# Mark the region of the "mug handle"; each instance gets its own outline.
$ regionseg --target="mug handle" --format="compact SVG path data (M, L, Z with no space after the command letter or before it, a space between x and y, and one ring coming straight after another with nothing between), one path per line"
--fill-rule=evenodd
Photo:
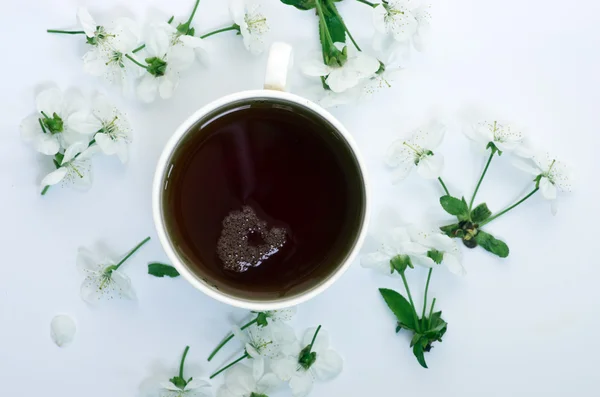
M270 48L267 64L264 85L264 89L282 91L286 91L288 72L291 68L293 63L293 52L292 48L289 44L282 42L274 42Z

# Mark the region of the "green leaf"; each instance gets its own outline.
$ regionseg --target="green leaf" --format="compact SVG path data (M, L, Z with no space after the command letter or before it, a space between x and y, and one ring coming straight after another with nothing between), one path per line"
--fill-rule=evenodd
M424 351L423 347L421 343L418 343L413 346L413 352L419 363L423 368L428 368L424 357Z
M148 274L152 275L156 277L163 277L167 276L172 278L177 277L180 275L177 270L173 267L169 265L161 263L155 262L148 264Z
M497 239L490 234L481 230L480 229L475 237L477 244L485 249L490 252L502 258L506 258L509 254L509 249L506 243L502 241Z
M447 329L447 322L444 321L441 316L443 312L439 311L432 314L428 321L429 327L427 331L426 330L426 335L434 340L440 340L445 333Z
M448 213L452 215L457 216L460 221L465 220L469 218L469 213L467 204L464 199L461 200L457 198L447 195L440 197L440 203L444 210Z
M257 316L257 325L264 327L268 325L267 316L267 314L263 312L259 312Z
M411 260L409 256L407 255L397 255L390 260L390 262L392 269L392 274L394 269L395 270L399 273L403 273L408 268L406 267L414 268Z
M431 258L437 265L441 264L443 260L443 257L444 253L439 251L435 249L432 249L427 252L427 257Z
M312 9L316 7L316 3L315 0L281 0L282 3L296 7L297 9L304 10L308 10Z
M335 5L331 2L323 2L324 8L324 15L327 27L331 36L333 43L346 43L346 31L344 27L344 23L338 16L336 12L337 10Z
M480 223L488 218L492 215L492 213L488 208L486 204L487 203L482 203L473 209L471 213L471 220L476 223Z
M401 325L402 328L407 328L412 330L416 330L416 325L414 321L412 305L400 294L393 290L380 288L379 291L389 307L395 315Z
M461 237L464 235L464 231L462 229L461 225L457 223L458 224L453 224L445 226L440 227L440 229L443 233L452 238Z

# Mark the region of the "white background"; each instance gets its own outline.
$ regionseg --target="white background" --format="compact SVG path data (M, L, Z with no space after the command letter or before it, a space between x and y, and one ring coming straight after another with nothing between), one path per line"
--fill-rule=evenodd
M578 186L564 201L556 218L538 195L488 229L508 242L512 252L507 260L498 260L479 249L463 253L468 275L460 279L444 271L435 272L430 289L449 324L447 335L426 357L430 370L420 369L409 348L409 336L394 334L394 319L378 294L377 287L402 288L400 280L376 275L356 264L329 290L301 307L294 326L299 330L321 323L332 334L333 347L345 357L345 369L338 379L316 386L313 396L538 396L598 396L600 267L597 252L598 205L600 72L600 2L588 0L456 0L433 3L433 35L428 52L416 55L400 81L369 103L332 110L355 137L366 158L372 180L374 214L387 205L399 211L406 220L446 219L437 203L440 187L413 176L401 185L392 185L381 158L388 144L422 122L432 109L452 117L463 107L478 105L521 124L537 145L551 151L578 170ZM23 0L5 3L0 16L3 90L0 111L0 245L2 256L0 283L0 380L2 396L135 397L146 378L174 369L184 346L190 344L191 375L207 375L220 361L207 365L203 359L243 312L211 300L180 279L155 279L146 274L146 262L166 259L156 239L152 223L150 193L153 170L162 146L180 122L199 107L225 94L260 87L266 56L255 58L244 52L240 39L228 33L210 39L212 63L208 68L198 65L187 73L173 99L145 106L119 96L118 91L83 73L80 57L85 49L80 36L51 36L44 29L75 27L75 7L86 4L102 23L106 15L132 15L141 21L156 13L186 18L193 0L88 0ZM41 85L53 82L64 88L76 86L88 94L101 89L126 111L135 129L130 164L122 167L115 158L97 158L94 187L87 194L53 188L45 198L37 193L43 167L31 148L19 141L19 121L34 110L34 98ZM119 301L93 308L79 298L80 275L75 268L76 247L105 245L118 254L126 251L149 234L154 239L123 267L137 290L138 302ZM318 48L315 16L269 0L263 7L272 24L270 38L293 43L298 60ZM484 163L457 129L451 128L441 149L446 158L445 178L454 194L470 194ZM505 158L493 162L479 195L495 211L516 200L529 186L530 178L513 169ZM367 48L373 31L369 7L347 0L338 6L358 40ZM201 33L230 23L225 0L202 0L194 25ZM60 350L49 340L50 319L59 312L75 316L79 330L72 346ZM410 282L420 306L425 270L413 271ZM296 93L305 81L296 77Z

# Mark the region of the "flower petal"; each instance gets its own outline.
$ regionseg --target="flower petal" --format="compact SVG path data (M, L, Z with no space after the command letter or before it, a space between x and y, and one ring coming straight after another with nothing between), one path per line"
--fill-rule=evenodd
M378 71L380 67L380 63L378 59L362 52L359 52L356 56L348 61L350 63L349 67L358 74L358 78L370 78Z
M368 268L374 269L384 274L388 275L392 274L391 270L390 259L389 255L379 252L375 252L361 256L361 266Z
M185 388L186 391L191 390L202 388L210 387L210 383L204 380L200 379L194 379L186 385Z
M77 10L77 18L83 29L87 37L94 37L97 26L96 22L94 20L86 8L80 6Z
M143 76L140 82L137 87L137 95L140 100L147 103L153 102L156 98L158 91L159 79L148 73Z
M298 372L290 379L289 385L291 389L293 397L304 397L308 395L311 391L314 383L313 379L309 372Z
M233 367L227 372L225 382L229 391L235 395L242 396L249 395L256 390L256 381L252 374L252 369L247 366L242 364Z
M163 26L159 24L152 24L148 33L148 37L146 39L146 49L151 57L157 57L161 58L165 56L169 48L170 39L169 35Z
M557 190L555 186L547 177L543 176L540 180L539 183L539 187L542 195L545 199L550 200L555 200L557 197Z
M166 75L162 78L159 79L159 85L158 90L161 98L166 99L171 98L178 84L178 79L176 75L172 73L171 77Z
M442 263L448 268L448 270L454 274L462 276L466 275L466 271L460 260L458 256L445 252Z
M240 26L245 25L245 5L244 0L231 0L229 9L232 18L235 23Z
M289 381L295 373L298 364L297 359L291 356L287 356L287 357L275 359L271 361L271 369L276 376L283 381Z
M36 136L34 140L34 146L35 150L43 154L48 155L55 155L60 149L60 144L58 138L49 134L43 134L43 133Z
M79 111L72 114L68 117L68 124L69 128L78 133L84 135L90 135L96 132L102 128L102 125L98 119L94 117L89 113L84 111Z
M70 114L79 111L83 110L86 106L86 101L81 92L77 89L69 89L64 93L60 113L66 120Z
M96 142L104 154L109 155L114 155L117 151L117 143L106 134L102 133L97 133L95 137Z
M161 382L160 385L163 389L174 391L181 391L181 389L176 386L171 382Z
M193 63L195 59L195 52L193 48L182 45L177 45L170 48L167 57L168 67L176 71L182 71L188 69Z
M318 379L323 381L332 379L341 373L343 366L343 361L340 355L336 352L330 349L328 349L318 355L317 359L311 369L312 369L315 375Z
M76 331L76 325L74 320L70 316L64 315L57 315L52 319L51 324L51 337L55 344L60 347L66 346L71 343L74 338Z
M217 397L239 397L239 395L234 394L225 386L227 385L222 385L218 390L216 396Z
M118 270L114 270L112 273L112 279L118 289L118 293L123 297L127 299L131 299L132 300L136 298L135 292L133 289L130 278Z
M417 166L417 173L422 177L426 179L434 179L438 178L441 174L444 164L444 157L440 154L426 156L420 160Z
M33 141L36 136L40 134L44 134L44 133L40 124L40 118L36 115L30 115L21 121L20 127L21 137L25 142L29 142Z
M65 167L61 167L48 174L42 179L41 184L42 189L46 186L51 186L56 184L60 182L64 179L67 174L67 170Z
M337 93L341 93L357 85L359 81L359 77L356 72L347 68L341 67L332 70L326 79L326 83L333 92Z
M385 17L387 12L383 5L380 4L373 8L372 16L373 22L373 23L377 31L381 33L386 33L386 28Z
M36 98L36 108L39 113L44 112L50 117L55 113L59 114L61 110L63 98L62 92L57 88L53 87L45 90L38 94Z
M267 373L259 379L256 386L257 388L257 392L264 394L277 387L281 384L280 380L275 374L271 373Z
M84 71L88 74L99 77L105 74L107 70L107 60L105 55L106 53L97 49L99 48L95 48L85 53L82 58L83 62Z
M332 68L326 65L321 61L315 58L313 58L301 64L301 69L304 74L312 77L327 76L332 70Z

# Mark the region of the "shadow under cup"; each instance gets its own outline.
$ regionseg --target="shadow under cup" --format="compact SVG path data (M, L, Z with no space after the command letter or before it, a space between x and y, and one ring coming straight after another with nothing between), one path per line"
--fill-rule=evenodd
M344 266L355 248L363 231L366 214L366 187L360 164L347 140L328 120L308 107L284 99L254 97L229 103L206 114L186 131L174 147L161 178L160 213L170 247L177 257L178 264L216 293L238 300L262 303L286 301L315 289L329 280Z

